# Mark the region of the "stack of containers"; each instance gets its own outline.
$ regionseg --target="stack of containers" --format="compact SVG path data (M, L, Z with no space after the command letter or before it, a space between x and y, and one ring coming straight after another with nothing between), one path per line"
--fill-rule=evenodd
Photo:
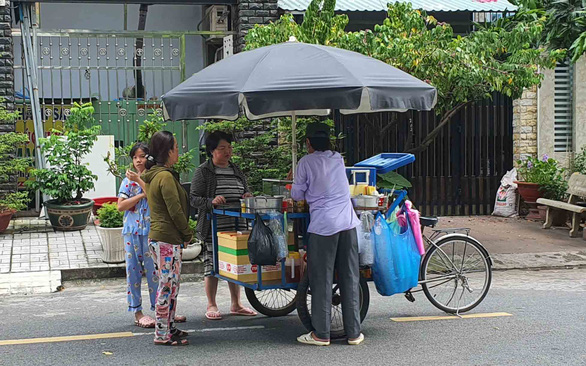
M248 244L249 232L220 232L218 235L218 255L219 275L242 282L249 283L258 283L258 266L250 264L248 253ZM281 280L281 262L276 265L272 266L262 266L262 281Z

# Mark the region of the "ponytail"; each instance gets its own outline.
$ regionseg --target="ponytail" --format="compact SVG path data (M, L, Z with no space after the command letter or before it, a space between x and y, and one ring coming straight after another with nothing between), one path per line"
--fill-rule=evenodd
M149 169L156 165L165 165L167 161L169 156L169 152L175 148L175 139L172 133L168 131L158 131L153 135L149 144L149 153L147 156L147 161L145 165L146 169Z

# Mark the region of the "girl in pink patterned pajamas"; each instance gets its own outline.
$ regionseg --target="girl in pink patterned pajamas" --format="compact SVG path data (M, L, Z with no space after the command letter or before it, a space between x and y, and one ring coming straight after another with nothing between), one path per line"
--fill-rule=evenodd
M154 345L178 346L187 345L187 332L175 328L174 321L180 282L182 248L191 242L193 234L188 223L189 204L187 193L180 184L178 175L171 169L178 159L178 146L173 134L167 131L159 131L152 136L146 163L147 171L141 176L146 184L146 191L151 213L151 229L149 233L150 252L154 262L159 282L156 300L156 319Z

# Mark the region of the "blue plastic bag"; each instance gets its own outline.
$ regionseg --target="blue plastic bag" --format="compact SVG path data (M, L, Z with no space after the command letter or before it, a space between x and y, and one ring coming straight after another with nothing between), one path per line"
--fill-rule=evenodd
M384 296L388 296L406 291L417 286L418 280L420 261L421 258L418 251L412 231L410 226L401 227L401 233L396 233L392 230L382 214L380 212L376 217L373 230L374 242L374 250L373 277L377 291Z

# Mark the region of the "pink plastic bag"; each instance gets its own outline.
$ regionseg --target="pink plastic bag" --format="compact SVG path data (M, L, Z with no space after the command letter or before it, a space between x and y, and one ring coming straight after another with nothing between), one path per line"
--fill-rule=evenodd
M422 257L425 253L425 249L423 241L420 223L420 212L412 208L413 206L412 202L407 200L404 205L404 209L397 213L397 220L400 226L405 227L407 224L406 220L408 218L414 237L419 253Z

